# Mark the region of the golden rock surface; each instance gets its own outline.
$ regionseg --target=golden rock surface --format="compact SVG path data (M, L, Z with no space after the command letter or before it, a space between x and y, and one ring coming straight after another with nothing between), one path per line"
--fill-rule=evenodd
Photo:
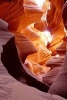
M35 74L43 72L45 72L45 68L46 68L45 64L56 51L56 48L60 46L63 42L64 35L65 35L63 22L62 15L62 9L64 2L64 0L45 0L47 1L43 0L43 4L39 7L35 0L15 0L17 1L13 0L15 1L7 2L2 1L0 4L0 18L4 20L8 23L8 28L15 36L15 42L17 46L19 54L20 57L23 62L23 58L25 62L25 65L30 68L31 71ZM49 40L48 38L49 36L43 35L45 31L49 31L51 35L52 36L53 36L52 40L50 42L49 44ZM49 69L51 68L47 68L47 71L51 70ZM29 51L29 52L27 51L28 49ZM43 36L43 40L42 38ZM48 47L48 43L49 45ZM33 51L32 49L33 47ZM24 48L24 52L23 50Z

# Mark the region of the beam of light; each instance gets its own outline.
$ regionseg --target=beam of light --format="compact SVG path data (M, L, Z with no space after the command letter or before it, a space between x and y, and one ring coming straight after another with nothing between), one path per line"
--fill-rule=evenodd
M49 43L52 41L53 37L50 33L49 31L44 31L43 34L47 36Z
M64 27L64 31L66 35L67 38L67 31Z
M50 33L49 31L46 31L42 32L38 32L39 35L47 47L48 42L49 43L51 43L51 42L53 38L53 37Z
M39 7L42 7L44 2L47 0L35 0L35 1Z

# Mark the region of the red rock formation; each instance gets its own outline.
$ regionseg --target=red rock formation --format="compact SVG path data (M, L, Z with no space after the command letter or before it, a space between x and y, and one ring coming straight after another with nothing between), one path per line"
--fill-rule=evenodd
M64 2L64 0L58 0L60 1L56 0L55 1L53 0L49 0L51 4L50 7L49 11L48 9L47 17L48 29L51 33L52 34L54 35L54 38L51 43L49 47L49 49L53 52L55 52L56 48L61 45L59 44L62 44L64 35L65 35L63 22L62 15L62 9Z
M63 43L63 39L64 35L65 35L63 22L62 17L62 9L64 1L63 0L46 0L46 3L44 0L43 6L39 7L37 3L33 0L16 0L9 2L5 2L6 0L5 1L1 1L0 6L0 18L8 22L8 28L15 36L15 42L17 46L19 55L22 61L25 61L26 57L27 57L28 62L30 66L27 66L32 70L33 68L33 72L35 73L43 71L44 65L47 60L51 57L51 53L55 53L56 49L59 45ZM42 31L44 31L46 30L50 31L51 34L55 36L54 37L47 49L47 44L48 40L46 36L44 35L43 35ZM44 40L43 41L41 35L42 34L44 38ZM48 11L49 5L50 4L50 8ZM33 25L33 26L31 25L32 23ZM36 67L33 66L35 65ZM38 71L37 69L38 67ZM31 66L32 64L32 67ZM49 2L50 1L50 3Z

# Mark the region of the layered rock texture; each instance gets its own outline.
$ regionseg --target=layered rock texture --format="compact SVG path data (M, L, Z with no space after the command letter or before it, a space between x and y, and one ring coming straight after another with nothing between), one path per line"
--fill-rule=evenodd
M14 34L15 36L15 44L16 44L19 57L24 64L32 71L32 73L36 74L37 76L42 73L46 73L52 68L46 66L47 61L53 56L55 56L57 53L56 49L64 42L63 39L65 35L63 22L62 15L62 9L64 2L64 0L48 0L42 0L40 4L38 3L41 1L33 0L14 0L10 1L1 1L0 6L0 18L7 22L8 24L8 30Z

